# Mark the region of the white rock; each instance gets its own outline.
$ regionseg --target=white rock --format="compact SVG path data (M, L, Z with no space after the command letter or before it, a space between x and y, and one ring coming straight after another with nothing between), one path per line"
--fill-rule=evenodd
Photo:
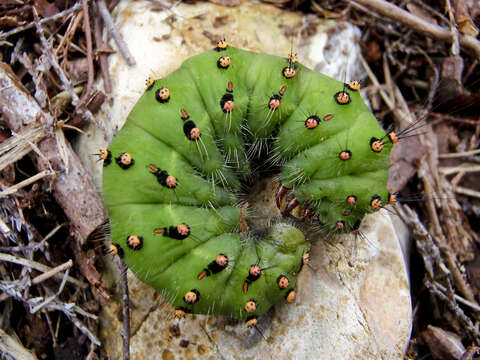
M132 323L132 359L172 359L176 358L209 359L221 358L230 359L401 359L409 340L412 316L407 272L399 243L404 243L409 234L399 221L394 227L390 213L382 210L379 214L368 216L361 229L363 235L357 239L355 255L353 236L325 241L320 239L313 247L311 264L314 269L305 268L298 279L296 304L277 305L261 319L259 326L265 341L257 330L246 329L243 323L234 325L219 317L198 316L180 321L172 319L172 309L154 290L129 275L133 306ZM249 2L235 8L221 7L205 2L194 6L181 4L175 9L176 21L169 25L166 20L172 13L168 11L151 11L151 2L123 0L117 7L116 22L137 62L137 66L129 67L119 55L110 56L110 68L113 85L111 105L105 103L99 116L109 130L106 135L92 125L88 129L88 134L78 141L77 150L94 175L97 186L101 187L101 166L91 154L106 146L107 142L121 127L129 112L144 90L147 76L162 77L174 71L186 58L210 48L212 43L204 36L204 31L225 37L235 46L285 56L290 52L290 40L283 35L285 25L297 30L310 26L299 14L282 11L270 6ZM299 53L300 61L310 67L339 79L361 79L363 74L358 64L358 47L354 41L360 36L357 28L345 23L324 22L318 25L316 36L294 41L294 51ZM104 308L101 320L101 335L111 359L121 359L120 323L117 318L120 307L118 302L113 302ZM111 267L104 279L106 284L116 284L115 271ZM214 27L225 15L227 24ZM168 40L159 40L165 35Z

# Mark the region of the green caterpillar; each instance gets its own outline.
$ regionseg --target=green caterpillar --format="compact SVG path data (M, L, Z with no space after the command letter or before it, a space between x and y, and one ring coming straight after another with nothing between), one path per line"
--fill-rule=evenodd
M156 288L176 309L177 316L193 313L218 314L245 320L248 326L255 326L259 316L280 301L294 302L296 277L309 258L310 244L306 235L308 228L321 229L328 233L357 233L363 216L396 200L387 190L389 154L399 135L384 132L359 95L359 82L342 83L303 67L293 53L284 58L245 51L229 46L222 40L214 49L188 59L178 70L165 78L147 82L147 89L131 112L127 122L108 149L99 152L104 164L103 191L110 218L112 243L110 251L121 256L138 278ZM258 158L265 160L272 171L276 171L281 183L273 199L282 214L269 225L258 227L241 204L246 185L254 179Z

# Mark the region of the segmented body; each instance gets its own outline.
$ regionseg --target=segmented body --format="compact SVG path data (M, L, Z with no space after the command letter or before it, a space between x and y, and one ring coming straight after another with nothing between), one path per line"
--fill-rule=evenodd
M299 218L332 233L357 232L360 221L366 213L377 210L389 201L387 182L391 141L360 97L358 81L345 84L303 67L294 56L283 58L240 50L221 42L218 47L189 59L175 72L163 79L148 82L147 89L130 114L127 122L109 148L115 162L105 162L103 192L110 216L112 239L115 250L140 279L156 288L176 307L179 316L189 313L221 314L247 320L247 325L255 326L257 317L279 301L293 302L296 277L306 260L310 245L304 235L288 218L296 207L304 209ZM267 228L240 227L242 182L255 176L250 159L264 153L268 152L267 164L278 168L282 185L275 198L277 205L283 207L283 217ZM287 192L292 196L287 205L281 205Z

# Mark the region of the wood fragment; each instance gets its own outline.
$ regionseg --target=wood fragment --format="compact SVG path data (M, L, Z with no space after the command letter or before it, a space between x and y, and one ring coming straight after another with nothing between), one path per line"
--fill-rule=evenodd
M31 360L37 360L38 358L31 352L24 347L20 342L9 335L2 329L0 327L0 354L4 355L6 359Z
M111 295L107 292L103 286L102 281L102 276L95 266L95 261L98 255L92 250L84 251L83 250L75 252L75 259L78 266L82 274L88 281L91 284L93 293L99 302L104 303L110 299Z
M452 0L453 3L455 20L458 26L458 28L461 33L475 37L479 34L479 30L475 25L469 13L467 5L465 0Z
M438 24L435 18L431 17L422 7L411 2L410 2L406 4L406 6L407 10L414 15L419 17L423 19L425 21L436 25Z
M11 136L0 144L0 170L2 170L8 166L13 164L31 151L33 150L30 144L38 143L39 141L47 136L47 133L41 124L33 124L23 128L20 134L16 134L19 136Z

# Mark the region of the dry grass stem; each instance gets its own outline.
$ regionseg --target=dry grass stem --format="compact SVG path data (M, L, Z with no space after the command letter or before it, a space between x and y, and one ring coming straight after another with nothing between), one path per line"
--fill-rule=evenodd
M77 107L83 106L89 97L91 93L94 80L94 76L93 55L92 57L93 50L91 29L90 22L90 18L88 8L88 0L82 0L83 13L84 27L86 43L87 51L88 76L86 88L81 98Z
M467 306L480 313L480 306L471 302L456 294L454 294L455 300ZM434 282L434 285L443 292L446 293L447 291L447 289L439 283L438 282Z
M439 157L441 159L453 158L464 157L469 157L478 154L480 154L480 149L475 149L477 150L473 150L455 153L451 153L439 154L438 158Z
M449 167L439 167L439 172L443 174L444 175L450 175L458 173L458 172L471 173L479 172L480 170L480 165L478 165L474 163L464 163L462 164L457 166Z
M52 271L53 269L45 265L32 260L27 259L3 253L0 253L0 261L4 261L13 263L21 265L45 273ZM75 285L84 289L89 285L82 281L76 279L68 275L67 281ZM52 276L58 279L63 278L62 274L57 273Z
M136 64L136 62L134 58L130 52L127 45L121 36L118 30L115 25L113 20L108 10L104 0L97 0L98 8L109 33L112 37L116 43L121 54L126 61L128 65L132 66Z
M70 258L70 260L56 267L55 267L48 271L32 279L32 285L35 285L40 283L59 273L71 268L73 266L73 262Z
M80 99L75 92L73 87L65 72L58 63L58 62L53 52L51 44L47 40L44 34L44 31L39 22L39 19L37 11L34 6L33 11L37 33L41 41L43 51L57 75L60 79L62 83L63 88L71 95L72 99L72 104L76 106L80 103ZM90 121L95 123L95 118L91 112L87 109L83 107L76 107L76 111ZM103 130L105 130L103 124L96 124Z
M54 176L55 174L56 173L49 170L44 170L37 174L12 186L11 186L6 189L2 191L0 191L0 198L5 197L9 195L11 195L15 193L20 189L48 176Z
M42 126L38 124L35 124L30 126L25 127L19 135L20 136L12 136L0 144L0 170L2 170L6 167L14 163L30 152L32 148L31 144L36 144L48 135Z
M479 198L480 200L480 192L475 190L474 190L459 186L456 186L454 190L455 190L456 193L472 197Z
M60 19L67 19L72 16L74 12L81 9L81 3L75 3L72 7L63 11L57 13L49 17L41 19L38 23L42 25L48 22L53 21ZM31 22L22 26L18 26L13 29L9 31L4 33L0 31L0 46L2 41L8 37L18 33L32 28L36 26L35 22Z

